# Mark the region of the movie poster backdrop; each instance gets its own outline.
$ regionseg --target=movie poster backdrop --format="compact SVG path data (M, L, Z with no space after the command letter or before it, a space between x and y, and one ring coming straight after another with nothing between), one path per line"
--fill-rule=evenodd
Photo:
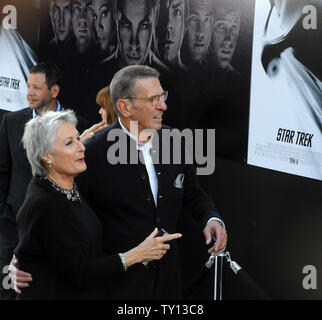
M161 75L161 83L164 89L170 91L167 103L168 109L165 113L163 123L178 128L216 128L216 156L239 160L246 159L249 106L252 39L254 0L81 0L41 0L39 61L50 60L58 64L63 69L64 77L60 99L65 107L72 108L82 116L94 123L100 120L96 103L96 95L99 90L109 84L114 74L122 67L134 64L148 65L157 69Z
M253 48L251 97L249 131L248 163L254 165L279 171L320 180L322 179L322 55L322 0L294 0L272 1L266 0L264 1L256 1Z
M7 0L0 3L0 13L2 13L0 21L0 110L9 111L16 111L28 107L26 96L27 88L26 82L30 68L37 62L39 19L39 2L31 0L19 1L21 0Z

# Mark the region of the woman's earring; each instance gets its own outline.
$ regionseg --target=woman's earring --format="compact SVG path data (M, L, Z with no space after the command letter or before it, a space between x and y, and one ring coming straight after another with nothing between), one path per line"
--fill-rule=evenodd
M49 163L48 166L48 168L52 168L52 163Z

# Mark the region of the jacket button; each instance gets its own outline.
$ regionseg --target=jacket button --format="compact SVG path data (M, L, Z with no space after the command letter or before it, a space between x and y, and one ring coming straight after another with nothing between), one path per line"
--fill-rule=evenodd
M160 170L158 173L157 171L157 175L161 175L161 174Z
M151 201L152 199L151 195L147 195L146 199L147 201Z
M164 197L161 195L159 195L158 198L161 199Z

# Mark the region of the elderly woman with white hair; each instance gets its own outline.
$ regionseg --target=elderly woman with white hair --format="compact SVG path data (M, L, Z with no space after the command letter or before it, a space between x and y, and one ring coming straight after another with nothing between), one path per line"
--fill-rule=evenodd
M60 112L48 112L43 115L31 120L26 124L23 140L23 144L32 169L33 177L29 185L25 200L17 216L17 220L19 235L19 242L15 250L15 254L19 261L19 267L32 275L32 281L21 290L18 299L104 299L107 294L109 284L115 274L125 272L127 268L134 264L159 259L166 253L170 246L164 242L180 237L180 234L166 235L162 237L156 237L157 230L153 231L145 240L136 247L124 253L106 254L102 251L102 233L100 221L78 192L74 177L87 169L84 156L85 147L79 140L79 134L75 128L76 120L74 113L69 110Z

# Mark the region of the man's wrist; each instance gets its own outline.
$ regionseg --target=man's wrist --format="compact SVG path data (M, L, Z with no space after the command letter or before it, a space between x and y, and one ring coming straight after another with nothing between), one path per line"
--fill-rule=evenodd
M209 219L207 223L207 224L211 222L212 221L218 221L224 229L226 229L225 226L224 222L219 218L213 217Z

